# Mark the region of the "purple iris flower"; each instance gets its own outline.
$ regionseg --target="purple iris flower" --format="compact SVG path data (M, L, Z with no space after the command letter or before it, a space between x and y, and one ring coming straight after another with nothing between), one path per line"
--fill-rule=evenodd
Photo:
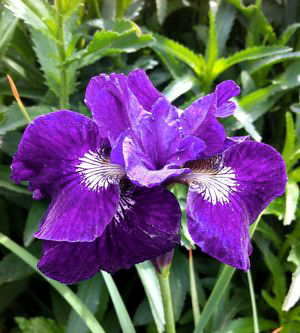
M249 137L240 137L226 138L224 127L216 120L231 115L237 106L229 99L239 94L240 88L232 81L226 81L218 85L214 93L200 98L183 111L175 108L154 88L144 72L140 70L132 72L128 79L134 82L133 91L140 99L143 109L135 126L131 126L122 137L124 162L127 174L133 183L150 188L164 182L168 184L176 182L188 185L187 209L188 229L193 240L205 252L223 262L246 271L250 266L249 259L252 249L250 241L249 227L263 210L274 198L283 194L287 178L284 161L278 152L272 147L262 143L250 141Z
M239 94L239 87L232 81L226 81L216 87L215 92L199 99L184 111L179 110L170 104L165 97L154 88L144 71L135 69L128 77L120 74L102 75L92 78L87 88L85 101L93 116L93 120L71 111L58 111L35 119L26 129L12 164L12 177L14 181L29 180L29 188L36 200L49 195L52 200L35 236L43 240L43 255L38 266L48 276L64 283L73 283L90 277L101 269L110 272L129 267L136 263L156 257L172 250L179 241L180 210L176 199L163 185L174 182L186 183L189 188L187 203L188 225L191 236L203 251L224 262L245 270L249 268L249 256L251 249L248 227L269 202L284 191L286 180L285 168L282 158L272 147L243 138L226 139L224 127L218 122L217 117L226 117L234 112L235 104L228 99Z

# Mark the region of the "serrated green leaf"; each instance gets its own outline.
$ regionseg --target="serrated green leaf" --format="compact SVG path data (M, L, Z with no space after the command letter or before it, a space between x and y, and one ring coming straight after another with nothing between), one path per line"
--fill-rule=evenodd
M205 61L202 55L197 55L192 51L186 47L172 40L158 34L154 34L155 40L156 38L156 43L151 46L154 50L162 51L172 55L185 63L193 69L197 75L202 75L205 67Z
M296 182L291 179L289 179L287 183L285 197L286 195L286 210L284 218L284 225L290 225L293 220L294 220L296 216L295 215L297 208L300 193L299 188Z
M0 123L0 135L3 135L8 132L17 129L26 125L27 125L27 121L22 114L15 102L8 107L0 107L0 115L2 111L4 116L5 116L4 120ZM38 116L40 115L49 113L53 111L52 107L42 105L40 106L34 106L28 107L26 108L28 112L30 117L32 120Z
M4 256L2 260L0 262L0 285L4 283L9 283L15 281L21 280L25 278L34 272L30 267L23 262L23 261L13 254L9 254L5 256Z
M50 7L47 1L41 0L4 0L7 7L15 16L24 20L26 24L27 24L36 30L41 31L45 35L51 38L55 38L55 35L50 27L56 26L53 18Z
M9 156L13 156L16 152L18 148L18 145L20 141L22 136L20 132L16 131L6 133L1 139L0 142L0 148L1 148L3 152L7 153Z
M106 292L106 288L101 274L97 274L92 278L86 281L80 283L78 287L77 295L80 299L88 308L92 314L95 314L101 299L102 303L102 294ZM74 333L72 332L81 333L87 333L88 329L86 325L74 310L72 310L69 316L67 326L64 333Z
M165 320L164 315L163 305L160 291L159 282L155 270L153 266L148 260L144 262L136 265L137 271L142 283L149 303L151 310L156 326L159 333L164 331Z
M36 332L43 333L64 333L64 326L60 325L53 320L42 317L37 317L28 319L23 317L15 317L15 320L18 325L18 326L22 333L38 333Z
M98 31L95 33L92 40L84 51L78 52L72 60L72 61L77 60L79 68L86 66L95 62L105 55L118 53L123 52L134 52L140 48L145 47L149 45L154 41L152 35L148 34L143 35L138 37L135 31L132 28L131 30L120 33L113 31L105 31L107 30Z
M167 4L168 6L167 0L155 0L156 4L156 10L159 24L163 24L165 18L167 14Z
M221 4L219 5L216 17L215 24L217 39L218 48L219 54L220 55L222 54L230 34L231 30L235 17L236 10L235 9L232 5L225 1L221 1Z
M234 65L245 61L258 59L263 58L269 56L274 56L280 54L286 53L292 50L291 48L287 47L265 47L262 46L258 47L253 47L237 52L233 55L227 58L221 58L216 61L213 68L213 76L216 77L224 71L230 67Z
M283 150L282 155L287 165L287 170L288 168L290 159L294 152L296 136L295 138L295 130L293 118L291 113L287 111L286 116L286 133L285 142Z
M300 243L298 240L294 240L292 246L289 256L287 260L295 264L296 268L292 276L292 281L290 287L283 304L282 309L284 311L289 311L296 303L300 298Z
M15 17L11 11L6 8L5 7L1 13L0 20L0 58L4 55L6 51L13 36L16 26L18 22L18 18Z
M48 207L48 202L46 201L33 201L33 202L26 220L23 235L23 242L25 247L29 246L32 242L34 238L33 234L38 230L38 227Z

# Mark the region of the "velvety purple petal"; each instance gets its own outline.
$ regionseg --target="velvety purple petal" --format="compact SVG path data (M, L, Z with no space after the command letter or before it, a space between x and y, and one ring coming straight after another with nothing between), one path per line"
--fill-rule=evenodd
M49 277L64 283L75 283L81 280L89 278L101 269L106 271L112 273L120 269L128 269L133 265L148 259L152 259L173 249L180 242L179 231L180 219L181 215L179 206L175 197L168 191L160 186L152 189L145 189L139 188L130 193L123 193L118 210L113 220L107 227L105 231L96 241L87 243L52 242L43 247L43 256L38 265L39 269Z
M229 101L230 98L235 97L235 96L240 94L240 89L238 85L233 81L232 80L228 80L219 84L216 88L215 93L217 97L217 109L215 113L216 118L217 117L223 117L221 118L227 117L233 113L235 111L236 107L235 103L231 101Z
M271 200L284 193L286 181L286 173L283 159L275 149L265 144L249 141L234 145L222 154L209 159L188 163L187 166L191 168L192 173L186 175L189 185L189 189L187 201L188 229L193 239L201 248L205 252L223 262L246 271L250 265L248 256L252 253L249 234L249 224L253 223L258 216Z
M157 187L149 189L137 188L131 193L125 191L122 196L118 210L112 222L107 227L106 231L99 239L99 259L101 263L101 269L111 273L121 268L128 268L135 264L148 259L152 259L169 251L175 247L180 241L179 230L181 215L180 209L177 200L169 191L162 187Z
M156 89L152 84L144 70L140 69L138 69L131 72L128 77L130 90L132 91L138 100L145 110L150 111L154 103L161 97L162 97L162 94L156 90Z
M130 90L128 86L128 80L126 76L122 74L114 74L108 75L102 74L91 79L86 90L85 99L86 106L91 110L93 117L99 128L101 136L105 138L109 138L112 145L115 145L116 141L119 136L125 129L129 128L144 111L142 107L136 98Z
M205 148L205 144L200 138L189 136L183 137L180 130L180 123L177 109L170 104L164 96L156 101L152 108L152 113L142 117L137 125L130 131L130 135L123 141L123 151L126 168L128 176L134 183L143 186L152 186L157 185L169 178L186 172L185 170L177 168L183 165L186 161L196 159Z
M38 264L38 267L45 275L62 283L68 284L72 284L89 278L96 274L100 269L100 264L97 255L97 242L96 240L92 242L75 243L65 242L57 242L43 241L43 255Z
M91 119L71 111L59 111L35 119L27 128L23 136L12 164L12 177L17 183L21 180L29 180L30 184L29 189L34 192L34 197L38 199L45 195L52 196L52 202L35 237L52 240L81 241L92 241L101 234L114 215L119 199L119 178L113 179L109 177L119 169L120 175L125 174L121 167L117 166L110 168L108 157L105 151L108 143L99 136L97 126Z
M102 234L107 225L111 220L117 208L119 200L119 189L118 185L111 185L104 189L92 190L80 183L80 178L75 177L72 179L68 179L64 187L53 196L52 201L40 225L38 231L33 235L37 238L47 240L77 242L90 242L94 240Z

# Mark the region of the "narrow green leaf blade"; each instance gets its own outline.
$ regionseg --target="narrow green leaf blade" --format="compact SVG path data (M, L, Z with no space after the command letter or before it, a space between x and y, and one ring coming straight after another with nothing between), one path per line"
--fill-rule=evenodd
M164 331L165 319L163 306L160 289L159 282L154 268L150 261L146 261L136 265L137 271L142 283L149 303L154 320L158 331L160 333Z
M156 3L157 15L159 23L161 24L163 23L165 18L167 14L167 0L155 0Z
M300 193L299 188L297 184L294 180L290 179L289 178L286 188L286 194L285 192L286 199L286 210L284 218L284 225L290 225L292 222L296 217L296 212L298 204L299 196Z
M209 13L209 38L207 46L206 54L207 64L207 69L208 73L211 71L218 56L218 47L216 30L215 25L215 18L214 14L212 10L210 10Z
M282 155L284 159L287 164L287 168L289 165L289 161L294 152L296 136L295 135L295 128L293 118L291 113L287 111L286 116L286 133L285 142L283 150Z
M118 317L119 322L122 329L123 333L136 333L135 329L130 318L125 305L117 288L115 284L113 279L109 273L102 271L102 274L110 295L112 301L116 312Z

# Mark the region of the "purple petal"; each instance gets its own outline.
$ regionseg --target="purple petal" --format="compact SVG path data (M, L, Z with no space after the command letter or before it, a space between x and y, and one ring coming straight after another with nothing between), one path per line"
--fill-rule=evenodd
M216 117L220 117L224 118L229 116L235 111L236 107L235 103L227 100L240 94L240 90L239 86L233 81L229 80L223 82L216 87L215 93L217 96L217 109L215 115Z
M248 136L238 136L230 137L226 138L223 149L223 151L227 149L236 144L246 141L251 141L249 134Z
M187 183L190 183L187 201L188 229L193 239L201 248L205 252L223 262L246 271L250 266L248 257L252 251L249 234L249 224L253 223L258 216L271 200L284 193L286 181L286 173L283 159L275 149L265 144L254 142L242 142L231 147L221 155L199 161L187 163L193 172L186 175Z
M152 259L173 249L179 242L180 209L176 199L170 192L160 186L152 189L136 189L131 193L123 193L118 210L113 220L107 227L104 233L95 242L83 243L52 242L44 247L43 252L43 256L38 265L39 269L49 277L64 283L75 283L83 279L87 279L101 269L106 271L112 273L122 268L127 269L133 265L148 259Z
M211 156L221 152L223 147L226 136L224 128L217 120L214 115L217 109L216 108L217 103L216 98L216 94L210 94L199 99L195 102L191 104L188 108L184 110L180 118L184 135L190 135L195 136L203 140L207 148L203 151L203 156Z
M138 69L131 72L128 77L130 90L132 91L138 100L145 110L150 111L154 103L161 97L162 97L162 94L156 90L156 89L152 84L144 70L140 69Z
M128 176L134 183L144 186L152 186L157 185L169 178L185 172L183 169L174 169L183 165L186 161L195 159L206 146L201 139L191 136L183 138L180 134L178 113L176 108L171 105L163 96L154 105L151 113L140 119L140 121L132 130L127 138L123 141L123 148L124 158Z
M125 174L120 166L110 166L106 150L107 142L100 138L96 124L88 118L71 111L59 111L35 119L27 128L20 143L19 148L12 165L12 177L17 183L21 180L30 180L30 190L34 191L34 198L40 198L44 195L52 196L52 201L36 235L39 238L61 241L91 241L100 235L111 220L117 208L119 197L118 178L111 177L118 170L121 176Z
M130 90L128 86L128 78L122 74L117 74L105 75L103 74L91 79L86 90L85 99L85 103L91 111L93 117L99 128L101 136L105 138L109 138L112 145L115 145L118 137L125 129L129 128L131 123L135 123L138 118L144 111L136 98Z

